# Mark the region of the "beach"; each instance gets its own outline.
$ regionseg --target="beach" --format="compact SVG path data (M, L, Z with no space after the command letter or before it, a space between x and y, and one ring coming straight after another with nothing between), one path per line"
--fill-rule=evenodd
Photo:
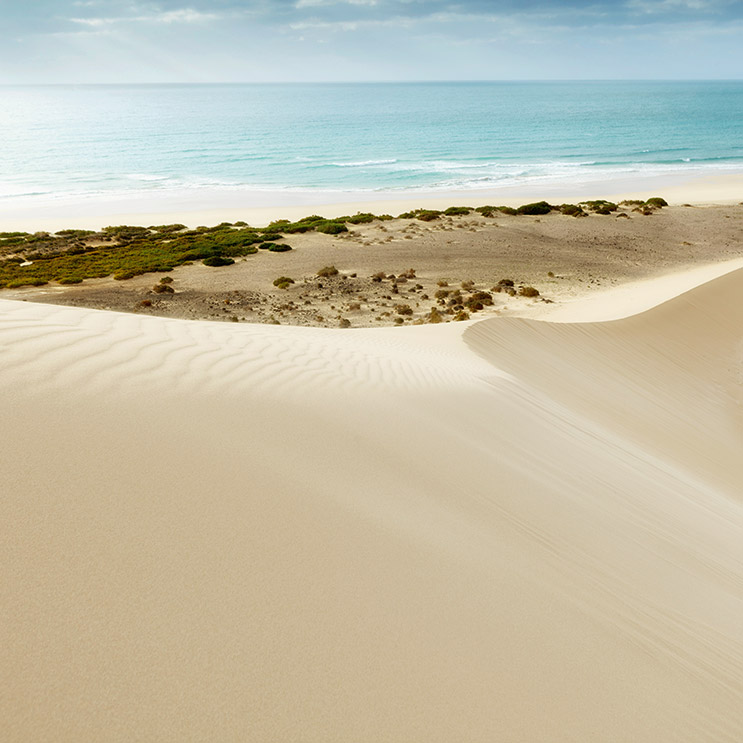
M510 316L407 328L342 330L194 321L0 299L1 386L5 402L2 441L4 480L3 667L13 670L0 701L7 740L219 740L392 741L471 740L734 741L743 736L743 657L741 463L741 268L717 264L606 289L552 310L558 322Z

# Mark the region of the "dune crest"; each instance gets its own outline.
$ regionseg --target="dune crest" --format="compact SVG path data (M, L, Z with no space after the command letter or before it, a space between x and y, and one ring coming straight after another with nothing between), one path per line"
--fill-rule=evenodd
M191 322L0 300L0 385L5 403L2 436L4 490L0 515L4 526L2 666L10 680L0 701L7 740L54 740L557 741L737 741L743 737L743 548L741 383L743 379L743 271L733 272L649 311L612 323L559 324L512 318L398 330L329 330Z

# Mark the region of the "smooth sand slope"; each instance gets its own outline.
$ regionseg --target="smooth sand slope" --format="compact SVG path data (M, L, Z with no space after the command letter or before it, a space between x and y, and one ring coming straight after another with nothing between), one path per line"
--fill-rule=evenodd
M507 318L441 326L346 331L183 321L7 301L0 302L0 388L2 396L2 620L0 718L8 741L541 741L739 741L743 739L743 427L741 404L743 373L743 271L736 271L637 316L613 322L574 324Z

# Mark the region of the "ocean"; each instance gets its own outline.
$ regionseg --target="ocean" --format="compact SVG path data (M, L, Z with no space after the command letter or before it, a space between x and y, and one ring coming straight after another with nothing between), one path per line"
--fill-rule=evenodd
M18 205L67 198L111 198L199 191L270 191L288 203L299 194L334 192L395 193L478 190L530 185L585 184L621 178L675 174L692 176L743 170L743 82L616 82L506 82L377 84L193 85L0 87L0 209L6 214Z

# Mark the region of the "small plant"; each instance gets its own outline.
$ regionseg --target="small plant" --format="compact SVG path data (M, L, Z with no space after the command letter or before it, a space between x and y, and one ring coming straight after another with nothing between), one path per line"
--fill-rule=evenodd
M339 321L339 327L342 328L347 328L351 327L351 322L346 318L341 318Z
M152 302L151 300L147 299L143 300L139 303L139 306L144 307L151 307L153 303Z
M57 279L57 283L61 285L70 285L79 284L83 282L83 278L79 276L64 276Z
M539 202L533 203L520 206L516 211L518 214L527 215L542 215L550 213L552 211L553 207L545 201L541 201Z
M565 215L569 216L578 217L583 217L588 215L579 205L571 204L564 204L559 207L560 212Z
M287 289L290 285L296 283L291 277L281 276L274 280L273 283L274 286L283 289Z
M203 265L211 267L219 267L231 265L235 263L234 259L218 255L216 255L203 259Z
M519 295L524 297L531 298L537 297L541 294L539 292L536 288L529 286L522 286L519 290Z
M339 272L335 266L326 266L318 271L316 275L322 278L326 278L338 275Z
M457 207L453 206L448 208L442 213L447 216L453 216L468 215L472 210L468 207Z
M163 284L169 284L173 283L173 278L169 276L167 276L160 279L160 283Z
M617 211L618 207L615 203L604 200L593 200L591 201L581 202L595 213L601 215L608 215L613 212Z
M474 289L475 283L473 280L466 280L462 282L461 283L461 288L466 291L470 291Z
M646 200L645 204L653 208L658 208L667 207L668 205L667 201L660 197L653 197Z
M152 287L152 292L159 294L170 293L174 293L174 289L170 286L166 284L157 284Z
M489 205L484 205L476 208L475 207L475 211L480 214L484 217L488 217L489 218L494 216L496 211L497 211L497 207Z
M487 292L483 291L479 291L474 293L468 298L467 302L475 302L483 304L481 305L489 306L493 305L493 300L491 294Z
M344 223L336 221L329 220L315 224L315 231L333 235L348 232L348 229Z
M412 315L413 311L409 304L398 304L394 306L395 312L400 315Z
M469 313L464 310L460 310L451 318L455 321L464 321L469 319L470 317Z
M426 318L428 322L434 324L443 322L443 317L439 311L436 307L432 307Z

